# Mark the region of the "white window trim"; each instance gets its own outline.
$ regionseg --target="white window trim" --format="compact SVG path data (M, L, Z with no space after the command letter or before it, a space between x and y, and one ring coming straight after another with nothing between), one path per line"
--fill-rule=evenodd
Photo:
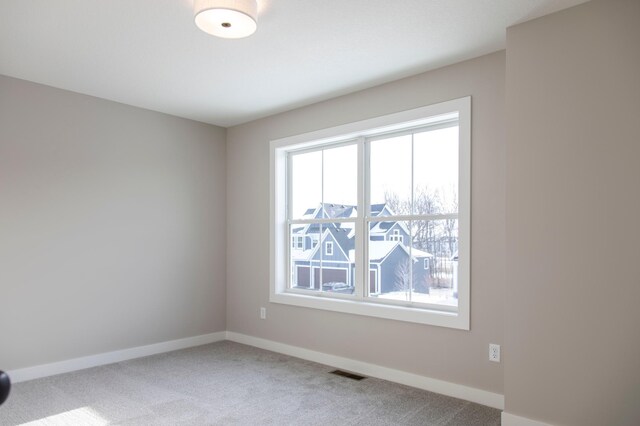
M271 141L270 152L270 302L319 309L419 323L465 330L470 330L470 245L471 231L470 227L471 161L471 96L419 108ZM458 308L456 312L426 309L421 307L401 306L364 301L361 294L356 294L357 300L336 297L332 294L326 295L315 293L309 295L287 290L288 258L289 246L286 207L287 179L286 172L287 152L292 150L348 141L384 132L391 132L412 127L420 127L435 123L454 112L458 112L459 140L459 204L458 221L459 225ZM363 265L364 249L356 250L356 265ZM360 268L360 278L365 283L369 268ZM362 156L359 156L359 170L363 170ZM358 186L363 187L362 176L360 172ZM356 243L356 248L365 246L361 241Z

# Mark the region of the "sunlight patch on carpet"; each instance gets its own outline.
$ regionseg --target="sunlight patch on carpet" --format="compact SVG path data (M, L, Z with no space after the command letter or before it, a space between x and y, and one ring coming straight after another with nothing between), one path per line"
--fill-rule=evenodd
M44 418L21 424L27 426L58 426L74 424L86 426L96 426L109 424L110 422L90 407L83 407L71 410Z

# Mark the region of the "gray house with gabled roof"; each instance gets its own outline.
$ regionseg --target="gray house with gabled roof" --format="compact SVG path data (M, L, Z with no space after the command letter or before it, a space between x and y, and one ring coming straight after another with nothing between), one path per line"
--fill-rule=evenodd
M355 278L355 261L354 257L355 235L352 223L337 222L320 224L316 223L298 226L292 229L291 244L291 253L293 286L298 288L353 293ZM412 271L413 279L413 290L428 293L431 262L433 256L429 253L411 247L410 232L404 222L389 221L371 222L369 233L368 251L369 257L369 294L377 294L408 290L409 280L408 274ZM322 203L315 208L309 208L303 217L308 219L347 218L356 218L356 206L339 204ZM386 204L371 205L371 216L390 216L394 214Z

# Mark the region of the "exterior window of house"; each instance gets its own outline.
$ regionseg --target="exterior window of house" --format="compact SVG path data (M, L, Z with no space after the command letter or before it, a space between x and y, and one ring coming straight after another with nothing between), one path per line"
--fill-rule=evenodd
M298 235L293 235L291 239L292 241L292 247L299 250L303 249L304 246L304 242L303 237L297 236Z
M271 302L281 303L469 330L470 285L469 272L470 242L470 97L455 100L271 142L272 249ZM286 241L302 242L309 237L312 246L305 251L297 250Z

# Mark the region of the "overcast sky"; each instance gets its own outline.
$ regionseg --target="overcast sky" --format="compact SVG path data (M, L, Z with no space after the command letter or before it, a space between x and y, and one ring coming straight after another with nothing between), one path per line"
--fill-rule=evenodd
M413 170L414 188L424 186L444 192L455 188L457 194L458 174L458 126L413 134L413 166L411 161L412 135L390 138L371 142L370 149L371 189L370 200L372 204L383 203L385 191L395 192L402 198L410 197L412 189L411 181ZM353 144L310 153L294 155L292 161L292 196L293 218L299 218L309 208L316 208L320 202L357 205L357 145Z

